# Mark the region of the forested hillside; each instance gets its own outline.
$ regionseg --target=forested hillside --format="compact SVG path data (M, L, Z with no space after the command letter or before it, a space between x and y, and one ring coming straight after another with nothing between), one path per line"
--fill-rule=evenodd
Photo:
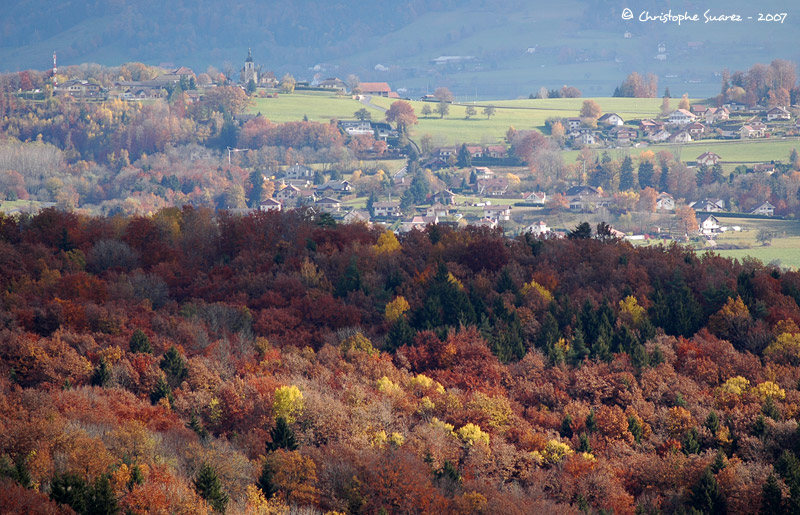
M330 218L297 211L236 216L188 207L165 209L150 217L91 218L49 209L35 216L0 217L0 509L5 513L63 513L67 506L79 513L208 512L288 513L289 507L308 507L308 513L552 513L796 512L800 501L800 434L797 419L800 402L800 275L751 262L736 262L674 246L637 248L582 225L562 240L510 239L487 229L450 230L436 225L401 236L364 225L338 225Z

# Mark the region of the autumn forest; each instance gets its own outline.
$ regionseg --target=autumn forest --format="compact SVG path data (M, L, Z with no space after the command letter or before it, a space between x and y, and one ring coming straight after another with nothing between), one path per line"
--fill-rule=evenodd
M300 210L239 215L189 207L163 209L148 217L91 217L53 209L16 217L0 216L0 505L6 513L545 513L797 513L800 506L800 274L749 261L734 261L676 246L637 248L613 238L606 227L579 226L566 239L506 238L497 229L432 227L403 235Z

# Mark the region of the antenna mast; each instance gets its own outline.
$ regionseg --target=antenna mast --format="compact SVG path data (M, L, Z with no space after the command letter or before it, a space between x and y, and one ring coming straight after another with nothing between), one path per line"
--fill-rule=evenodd
M54 50L53 55L53 67L52 71L53 75L53 83L54 89L58 86L57 79L57 68L56 53Z

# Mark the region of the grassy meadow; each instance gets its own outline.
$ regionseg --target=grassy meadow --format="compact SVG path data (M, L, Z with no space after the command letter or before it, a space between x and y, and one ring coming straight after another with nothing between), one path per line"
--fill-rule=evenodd
M742 232L729 231L716 237L717 245L735 245L749 248L726 250L710 250L722 256L739 259L754 258L766 263L779 259L781 265L800 269L800 221L784 220L733 218L720 218L720 223L725 226L741 226ZM759 229L765 229L770 231L775 235L770 245L764 246L756 240Z
M278 98L256 98L246 112L254 114L259 113L276 123L302 120L305 115L311 121L326 122L332 119L354 119L354 113L365 106L358 101L349 96L338 96L324 92L310 92L301 91L290 94L278 94ZM374 120L382 120L384 115L381 111L366 107L371 113Z

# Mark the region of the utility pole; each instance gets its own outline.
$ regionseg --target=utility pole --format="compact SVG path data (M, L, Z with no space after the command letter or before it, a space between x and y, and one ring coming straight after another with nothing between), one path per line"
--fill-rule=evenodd
M227 148L228 154L228 158L229 166L231 163L231 156L232 152L238 152L248 150L246 149L241 149L235 148L228 146Z

